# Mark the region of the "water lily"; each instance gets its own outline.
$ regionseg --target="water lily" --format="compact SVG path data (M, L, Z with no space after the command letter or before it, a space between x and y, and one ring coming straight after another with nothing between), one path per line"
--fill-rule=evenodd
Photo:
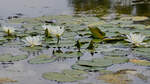
M39 45L43 44L42 43L42 37L40 36L32 36L34 37L29 36L27 37L23 40L26 45L32 47Z
M42 27L44 28L46 36L49 36L51 33L51 35L55 35L58 39L57 43L59 43L60 37L64 32L64 26L60 26L50 25L43 25Z
M135 45L138 46L145 44L144 42L143 44L143 41L145 37L145 36L140 34L136 34L130 33L130 35L127 35L128 40L127 38L126 41L130 42Z
M50 25L45 25L45 24L41 27L43 27L45 31L45 35L46 37L50 37L51 32L52 28L52 26Z
M8 36L11 36L15 31L16 30L12 27L4 26L2 28L4 32L8 34Z
M41 27L45 28L43 29L49 31L47 32L54 35L58 37L60 37L64 32L64 26L60 26L50 25L44 25Z

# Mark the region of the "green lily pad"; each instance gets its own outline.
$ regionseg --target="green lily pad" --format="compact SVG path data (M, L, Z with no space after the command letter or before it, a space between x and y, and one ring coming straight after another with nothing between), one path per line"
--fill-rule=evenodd
M18 61L22 60L27 59L28 56L24 55L12 56L14 55L8 54L3 54L1 55L0 56L0 62L5 62L14 61Z
M149 53L150 48L135 48L133 52L136 56L143 58L147 58L146 59L150 60L150 51Z
M28 62L31 64L37 64L50 63L56 61L57 58L56 57L52 57L44 54L42 54L38 56L29 60Z
M36 47L24 47L20 49L24 51L29 51L34 52L35 51L39 51L43 48L39 46L34 46Z
M83 56L83 53L79 52L68 51L64 53L55 53L55 56L59 58L74 58Z
M90 61L88 60L82 60L77 62L78 65L87 66L92 66L95 67L93 66L98 67L105 67L109 66L113 64L112 61L112 60L100 58L101 59L94 59Z
M63 72L64 74L75 75L87 74L87 72L79 70L73 70L65 69L67 70L63 70Z
M112 63L115 64L125 63L129 61L130 60L126 57L113 56L112 57L110 56L105 56L104 59L107 59L112 60Z
M106 69L103 67L96 67L88 66L84 66L76 64L74 64L70 67L73 69L78 70L89 71L93 72L91 71L98 71Z
M105 51L102 53L106 56L124 56L128 55L128 51L115 49L116 50L109 51Z
M129 61L129 59L125 57L113 56L106 56L103 58L95 58L91 60L83 60L77 61L77 63L73 65L72 64L72 69L81 70L92 71L96 71L103 70L107 67L112 65L115 64L125 63Z
M87 77L81 75L86 73L84 71L72 70L66 70L61 73L57 72L49 72L45 73L41 76L43 76L43 78L50 80L52 80L60 82L74 82L80 80L82 80L86 78ZM67 72L68 71L70 72ZM71 73L72 72L74 73Z

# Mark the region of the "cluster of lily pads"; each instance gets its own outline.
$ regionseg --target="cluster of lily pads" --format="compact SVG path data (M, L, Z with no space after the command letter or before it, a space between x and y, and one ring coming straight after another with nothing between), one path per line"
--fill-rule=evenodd
M56 36L57 38L57 44L59 43L60 37L64 32L65 31L64 26L59 26L53 25L49 24L51 25L45 25L45 24L40 28L43 28L45 32L45 37L49 37ZM124 40L127 41L135 45L135 46L146 45L146 43L143 43L143 42L145 38L145 36L140 34L132 33L132 32L128 35L125 36L128 38ZM26 45L27 46L33 47L38 45L42 45L42 36L29 36L27 37L23 40L22 40ZM94 26L100 23L95 23L97 24L92 24L88 25L90 31L91 31L94 38L103 39L104 41L111 40L108 38L109 39L105 38L104 39L105 33L106 32L102 32L99 28L95 27ZM2 26L3 31L9 36L12 36L16 29L12 27L8 26ZM137 17L136 21L138 19ZM112 37L111 39L113 40ZM125 26L127 26L126 24Z
M56 51L53 52L53 56L45 55L46 54L41 54L33 58L28 60L28 63L33 64L40 64L53 62L57 60L59 58L76 58L78 59L75 64L74 64L70 67L74 70L68 71L62 71L61 73L57 72L47 72L42 75L45 79L58 81L61 82L72 82L85 79L87 77L81 76L81 75L85 73L79 71L101 71L114 64L117 64L129 62L136 64L136 65L149 66L150 62L149 61L134 59L130 59L126 57L128 54L133 53L137 56L141 57L142 56L146 58L150 59L149 54L150 47L147 45L149 40L149 36L148 26L146 26L142 24L135 24L140 21L141 21L141 18L137 17L124 17L116 20L108 21L103 20L95 17L83 17L63 16L44 16L46 17L31 18L23 19L21 18L9 20L8 22L16 24L21 24L22 26L20 29L16 30L16 36L21 37L21 41L23 41L27 47L28 45L30 49L31 48L42 45L44 47L48 47L44 45L47 45L54 48L59 44L59 47L63 47L68 49L64 52L60 50ZM94 58L87 60L80 59L81 56L84 56L83 52L88 52L86 51L90 51L92 55L92 53L100 52L100 53L105 56L98 58ZM7 57L11 57L8 61L8 59L3 62L10 61L14 61L21 60L27 58L27 56L20 56L23 58L19 58L19 56L5 55L4 56L0 56L1 58L0 59ZM15 35L15 29L11 27L8 27L2 26L3 30L7 35L7 36L11 36ZM56 25L50 24L52 23L45 24L43 25L42 21L49 20L54 20L52 19L56 19ZM127 51L123 50L125 48L131 48L131 49L130 53L127 49ZM142 21L146 19L148 19L144 17L142 17ZM29 31L24 30L20 32L21 29L26 29ZM57 25L65 25L63 26L55 26ZM21 49L25 50L28 48L23 48ZM57 41L53 38L54 37L56 37ZM129 45L128 42L132 44L133 45ZM78 49L78 52L76 52L76 49ZM61 43L60 41L61 38Z

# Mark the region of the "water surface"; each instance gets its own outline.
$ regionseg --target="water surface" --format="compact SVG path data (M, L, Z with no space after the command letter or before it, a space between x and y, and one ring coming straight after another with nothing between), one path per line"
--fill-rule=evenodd
M16 15L16 13L21 13L25 15L23 16L29 17L33 17L45 15L53 15L70 14L77 14L81 13L86 14L94 14L103 15L109 13L115 12L116 13L126 14L135 15L139 15L150 16L150 6L149 4L135 5L131 5L130 0L10 0L0 0L0 16L1 18L11 16Z

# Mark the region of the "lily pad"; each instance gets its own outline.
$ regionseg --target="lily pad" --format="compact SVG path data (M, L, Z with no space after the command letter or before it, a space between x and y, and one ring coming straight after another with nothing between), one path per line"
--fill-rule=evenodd
M78 70L89 71L93 72L94 71L98 71L106 69L103 67L96 67L88 66L84 66L76 64L72 65L72 67L71 65L72 69Z
M131 80L129 79L128 78L126 75L122 74L105 74L107 75L99 76L98 78L99 80L103 80L107 83L114 84L127 84L131 83Z
M105 56L104 59L107 59L112 60L112 63L115 64L125 63L129 61L130 60L126 57L113 56L112 57L110 56Z
M23 51L31 51L29 52L39 51L43 48L39 46L34 46L36 47L24 47L20 49Z
M136 16L131 18L133 19L131 20L136 21L144 21L150 19L148 17L142 16Z
M96 38L103 39L105 35L106 34L99 29L100 28L94 27L89 27L89 29L91 32L93 37Z
M60 82L74 82L80 80L82 80L86 78L87 77L81 75L86 73L85 72L76 70L66 70L61 73L57 72L49 72L45 73L41 76L43 76L43 78L50 80L52 80ZM74 73L69 73L72 72ZM68 71L70 72L67 72Z
M150 66L150 62L145 60L132 59L130 59L130 62L136 64L136 65L145 66Z
M112 60L100 58L99 59L95 59L88 61L90 60L82 60L77 62L78 65L87 66L100 67L106 67L112 65Z
M0 62L6 62L13 61L17 61L27 59L28 56L26 55L22 55L14 56L10 54L4 54L0 55Z
M15 80L8 78L0 78L0 84L9 83L14 83L18 81L16 80Z
M64 53L55 53L55 56L59 58L74 58L83 56L83 53L79 52L68 51Z
M102 52L105 56L125 56L129 54L129 52L128 51L115 49L115 50L110 51L106 51Z
M28 62L31 64L37 64L50 63L56 61L57 58L56 57L52 57L44 54L42 54L38 56L29 60Z
M79 70L73 70L65 69L67 70L63 70L63 73L72 75L76 75L87 74L87 72Z
M128 58L124 57L114 56L109 57L111 56L106 56L103 58L95 58L91 60L80 60L75 63L77 64L72 65L72 69L80 70L91 71L95 71L104 70L105 68L114 64L116 64L128 62Z
M133 52L135 55L141 58L145 58L149 60L150 60L150 51L149 53L150 48L135 48Z

